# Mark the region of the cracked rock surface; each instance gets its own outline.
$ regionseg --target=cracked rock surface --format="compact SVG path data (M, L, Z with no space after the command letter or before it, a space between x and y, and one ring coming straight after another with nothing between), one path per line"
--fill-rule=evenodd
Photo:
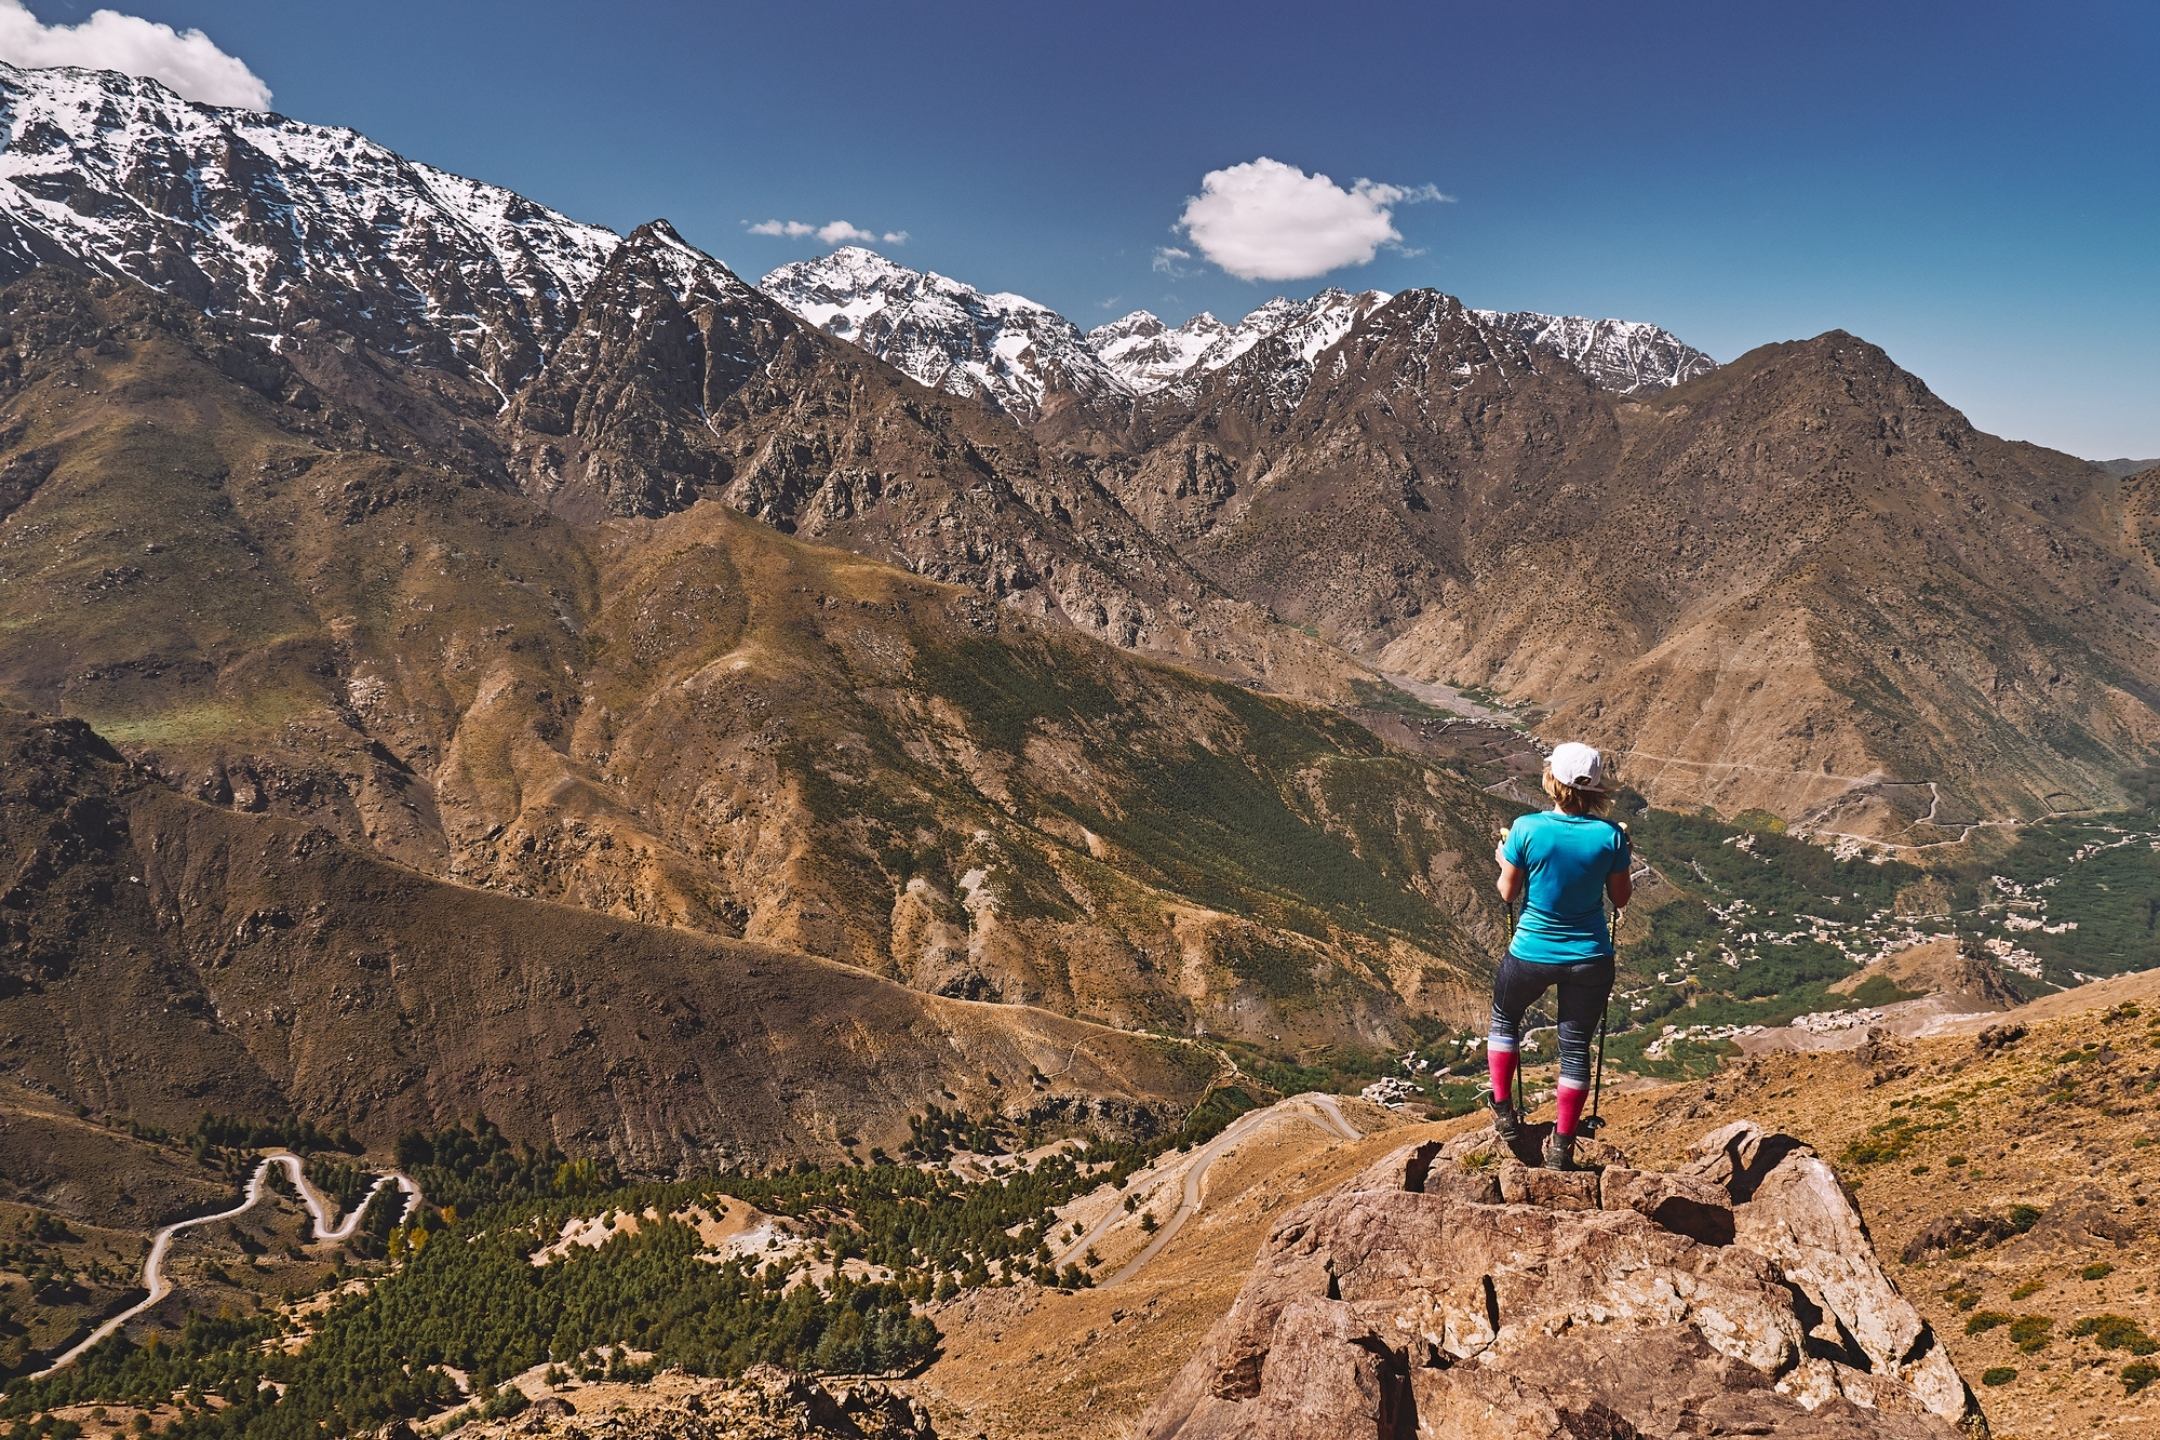
M1542 1135L1527 1130L1515 1154L1488 1130L1398 1150L1347 1185L1292 1212L1271 1232L1237 1301L1147 1416L1138 1433L1149 1440L1487 1437L1541 1435L1593 1440L1756 1435L1934 1440L1986 1433L1976 1400L1931 1330L1883 1271L1856 1206L1831 1168L1800 1141L1741 1120L1704 1136L1678 1172L1638 1171L1612 1146L1584 1141L1585 1171L1564 1174L1527 1166Z

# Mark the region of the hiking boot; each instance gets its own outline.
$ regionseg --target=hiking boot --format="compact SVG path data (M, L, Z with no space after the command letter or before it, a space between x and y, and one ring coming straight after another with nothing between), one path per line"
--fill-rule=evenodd
M1566 1172L1578 1170L1575 1158L1576 1137L1555 1133L1547 1138L1543 1153L1544 1168Z
M1521 1126L1521 1118L1512 1100L1502 1101L1493 1098L1488 1090L1488 1104L1495 1133L1502 1141L1511 1143L1519 1137Z

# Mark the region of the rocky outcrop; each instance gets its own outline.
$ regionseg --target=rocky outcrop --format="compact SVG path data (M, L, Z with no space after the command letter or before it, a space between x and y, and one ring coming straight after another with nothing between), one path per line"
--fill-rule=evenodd
M1858 1210L1830 1167L1801 1142L1742 1121L1703 1137L1690 1164L1675 1172L1640 1171L1607 1145L1585 1144L1592 1169L1566 1174L1526 1166L1535 1135L1513 1154L1489 1132L1404 1148L1344 1187L1294 1210L1270 1235L1238 1300L1139 1427L1147 1440L1319 1440L1323 1437L1568 1437L1572 1440L1641 1440L1670 1436L1892 1437L1931 1440L1986 1432L1977 1402L1930 1329L1883 1271Z

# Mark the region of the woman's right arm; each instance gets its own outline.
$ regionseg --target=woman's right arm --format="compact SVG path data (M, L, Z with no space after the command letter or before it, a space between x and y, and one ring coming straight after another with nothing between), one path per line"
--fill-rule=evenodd
M1628 870L1624 868L1612 873L1608 878L1606 889L1609 898L1615 907L1623 909L1628 905L1632 894L1632 878Z
M1526 886L1526 878L1521 867L1507 857L1512 834L1512 827L1502 832L1494 853L1494 859L1499 871L1496 887L1504 902L1512 907L1520 901Z

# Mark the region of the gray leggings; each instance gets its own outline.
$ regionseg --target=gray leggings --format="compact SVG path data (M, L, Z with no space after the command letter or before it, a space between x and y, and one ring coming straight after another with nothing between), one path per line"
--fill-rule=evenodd
M1614 981L1614 960L1609 957L1567 965L1524 961L1510 954L1504 956L1495 978L1489 1044L1494 1048L1513 1051L1519 1047L1524 1013L1550 988L1557 985L1560 1073L1562 1079L1587 1088L1591 1080L1590 1046L1608 1002Z

